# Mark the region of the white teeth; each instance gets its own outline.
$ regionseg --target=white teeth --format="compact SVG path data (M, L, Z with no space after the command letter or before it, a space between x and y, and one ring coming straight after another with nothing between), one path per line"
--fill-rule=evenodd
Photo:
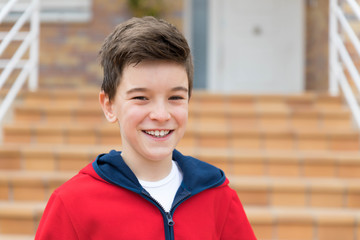
M170 131L168 130L162 130L158 131L160 130L156 130L154 131L144 131L148 134L156 137L163 137L169 134Z

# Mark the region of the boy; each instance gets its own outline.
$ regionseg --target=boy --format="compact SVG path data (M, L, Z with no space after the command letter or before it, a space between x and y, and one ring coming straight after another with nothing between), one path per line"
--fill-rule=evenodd
M119 124L122 141L122 151L99 155L95 161L87 166L74 177L55 191L49 201L37 231L36 239L151 239L201 240L214 239L234 239L251 240L256 239L235 191L229 188L227 179L221 170L191 157L184 156L174 149L184 134L188 115L188 103L191 95L193 75L193 66L189 47L184 37L176 28L164 21L149 16L141 19L134 18L117 26L114 32L107 37L100 51L101 64L104 70L104 79L99 97L102 108L108 121Z

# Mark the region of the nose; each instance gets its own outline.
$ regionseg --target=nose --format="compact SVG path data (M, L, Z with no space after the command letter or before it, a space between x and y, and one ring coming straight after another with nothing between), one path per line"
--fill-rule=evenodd
M155 104L154 105L149 115L150 119L155 120L162 122L167 121L171 118L171 115L165 103L159 102Z

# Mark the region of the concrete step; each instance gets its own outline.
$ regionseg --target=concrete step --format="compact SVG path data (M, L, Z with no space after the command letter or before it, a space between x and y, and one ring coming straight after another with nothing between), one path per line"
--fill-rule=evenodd
M109 144L114 143L121 144L121 140L118 127L114 124L109 124L97 126L89 126L78 124L61 124L57 123L51 124L24 124L18 125L6 125L3 127L4 137L4 143L35 143L40 144L44 143L63 144L81 144L79 145L88 144L94 145L103 144Z
M221 124L264 128L268 127L275 128L281 128L285 127L313 129L324 128L353 129L353 124L350 111L345 108L336 110L324 108L304 109L294 109L287 106L276 108L259 107L247 108L242 108L238 106L222 106L216 105L209 107L199 104L190 104L189 113L189 121L198 125L208 124L217 125ZM75 123L89 125L102 124L106 124L106 120L99 104L84 106L74 104L70 105L60 103L57 105L51 104L33 105L21 104L15 108L15 124L30 123L60 123L64 124Z
M240 198L245 205L258 206L285 206L308 207L348 208L353 208L360 209L360 178L356 179L330 179L325 178L321 179L313 178L273 177L263 177L257 176L249 177L230 175L229 177L232 188L237 191ZM76 174L76 172L41 172L19 171L0 171L0 201L18 202L39 201L47 201L53 191L62 184Z
M226 95L195 91L190 102L190 111L188 128L184 138L180 143L178 149L187 155L191 155L224 169L231 182L231 186L236 190L245 207L258 239L308 240L356 239L360 234L359 220L360 198L360 157L359 133L354 129L350 113L340 97L310 93L295 95ZM87 89L75 90L53 89L30 93L22 92L14 109L14 122L4 126L4 143L0 148L0 239L26 239L34 236L47 200L54 189L70 178L79 170L95 159L98 154L107 152L112 149L122 149L118 126L106 123L98 101L98 89Z
M66 105L70 106L75 104L76 105L87 106L92 105L96 103L98 104L98 94L100 90L94 88L62 89L55 88L53 89L40 89L35 92L21 92L19 98L23 104L30 104L41 105L48 104L52 105L54 104L61 103L62 106Z
M258 240L341 240L351 240L358 239L360 232L360 210L345 209L309 208L277 207L270 208L266 207L247 207L246 205L245 210L252 225Z
M44 202L40 203L41 202L27 202L19 203L1 202L0 200L0 234L9 235L35 235L35 233L42 215L45 204Z
M0 201L18 202L25 201L47 201L54 190L66 181L76 174L76 172L51 172L9 171L0 171Z
M270 177L291 177L304 179L309 178L323 178L346 179L356 179L360 177L360 153L357 151L348 152L340 151L318 151L272 150L242 150L198 148L185 148L183 152L196 157L202 160L213 164L224 170L228 175Z
M57 172L68 171L76 172L91 162L95 160L96 156L102 153L106 153L113 149L118 149L114 146L83 146L61 145L46 144L30 145L23 145L21 146L13 144L9 144L0 146L0 170L21 171L42 171L46 172L53 171Z
M280 128L246 128L240 125L226 125L222 124L216 125L199 125L190 123L187 128L184 138L180 141L180 146L195 147L229 148L232 149L264 149L269 150L273 149L290 150L343 150L352 151L360 149L359 136L359 132L354 130L334 129L297 129L284 127ZM89 126L78 124L61 124L57 123L51 124L30 124L25 123L20 125L8 124L4 126L3 130L5 143L19 143L34 144L51 143L55 144L96 145L116 144L121 146L121 140L117 124L109 124Z
M190 119L194 118L201 122L204 120L217 123L227 121L237 121L238 124L252 123L257 119L270 118L271 121L260 121L256 124L284 124L284 121L291 120L288 124L292 124L309 127L315 124L318 127L326 126L330 123L336 126L352 126L349 112L347 108L340 97L333 97L326 94L305 93L298 95L243 95L217 94L199 91L194 92L189 105ZM23 100L17 110L18 117L18 121L37 121L39 120L62 121L66 122L80 120L91 123L105 121L98 102L98 89L92 89L90 90L61 90L57 91L51 90L40 90L35 93L29 93L23 94ZM309 120L313 122L317 119L316 123L308 124ZM337 114L333 114L336 109Z
M35 236L34 235L30 235L24 234L25 235L11 234L0 234L0 239L3 240L34 240Z
M215 165L222 169L229 175L254 176L278 176L302 178L324 178L355 179L360 177L360 153L357 151L321 151L267 150L254 150L201 148L191 147L180 147L176 148L186 155L190 155ZM96 156L102 153L106 153L113 149L121 150L121 146L99 145L92 146L88 145L79 146L50 144L26 145L12 145L8 144L0 147L0 170L25 171L78 171L83 167L94 160Z
M283 104L289 105L296 108L307 108L316 106L320 108L329 107L336 107L343 106L343 101L341 97L334 97L327 94L308 92L300 94L263 94L259 95L241 94L220 94L199 90L194 90L191 99L191 101L205 105L210 106L227 104L236 105L240 104L245 107L250 105L250 107L262 105L273 106L283 106ZM85 103L91 101L98 102L98 94L101 89L92 88L87 89L39 89L36 93L28 92L22 92L20 95L24 102L29 104L34 103L38 104L43 103L51 103L68 102L77 103L75 102Z
M317 207L322 208L347 209L360 210L360 178L353 180L325 179L308 178L308 179L281 177L253 177L229 176L231 187L236 190L243 204L249 206L288 207L293 207L312 208Z

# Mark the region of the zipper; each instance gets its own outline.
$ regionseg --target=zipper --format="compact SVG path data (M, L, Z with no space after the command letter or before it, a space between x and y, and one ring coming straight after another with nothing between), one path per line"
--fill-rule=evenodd
M165 239L174 240L173 227L175 223L173 220L173 219L171 211L169 212L165 211L164 207L155 199L145 190L143 190L142 193L145 196L150 200L156 204L159 209L166 218L167 221L168 231L169 232L165 231ZM164 227L166 228L166 224Z
M168 225L170 227L174 226L174 222L172 216L170 212L165 212L167 217Z
M169 239L172 240L174 239L174 232L173 228L174 224L175 224L173 220L172 215L170 212L165 212L167 218L168 224L169 235ZM165 232L165 236L166 238L166 234Z
M173 219L173 215L176 208L183 202L191 196L191 194L189 191L185 190L185 194L180 199L176 200L171 208L170 212L165 211L164 207L155 199L144 189L142 191L142 194L148 198L150 200L155 203L161 212L164 213L167 221L168 231L168 235L166 231L165 234L165 239L168 239L173 240L174 238L173 225L174 227L175 223ZM166 227L166 226L167 225L163 226Z

